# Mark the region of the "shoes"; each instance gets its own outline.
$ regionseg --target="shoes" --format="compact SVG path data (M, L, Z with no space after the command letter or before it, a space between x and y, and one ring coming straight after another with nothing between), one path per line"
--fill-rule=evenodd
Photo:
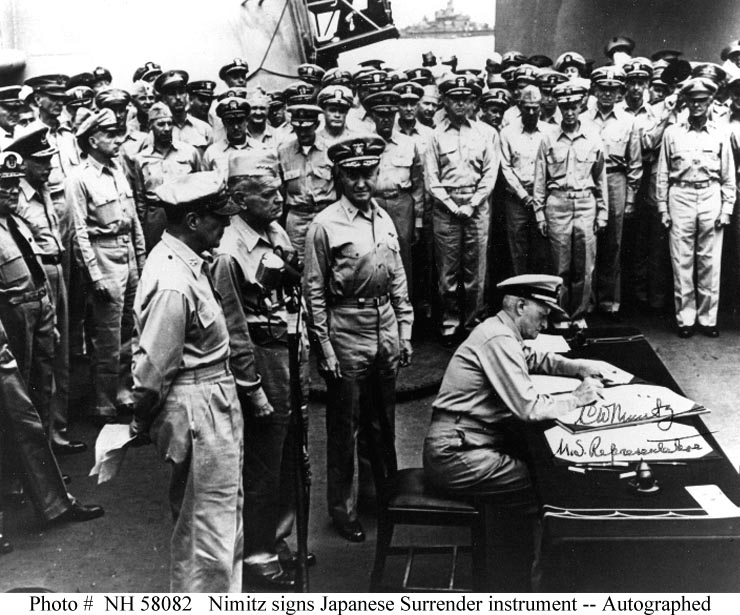
M74 499L72 505L61 515L52 520L52 523L81 522L85 522L95 519L104 515L104 510L101 506L95 505L85 505Z
M440 336L440 340L443 347L448 348L455 348L458 344L458 336L454 333L450 334L444 334Z
M280 564L284 569L293 570L297 567L298 555L293 552L285 540L281 539L275 544L275 550L277 553ZM316 557L312 552L307 552L306 565L310 567L316 565Z
M65 485L67 485L71 483L72 481L71 477L69 475L65 474L61 474L62 479Z
M291 572L284 570L278 565L276 570L266 570L262 569L258 566L249 565L245 564L243 570L243 580L245 584L256 586L265 589L290 589L295 587L295 580L294 576Z
M332 519L332 524L339 535L351 542L363 542L366 537L363 529L359 521L360 520L350 521L340 521L336 519Z
M13 546L7 538L2 534L0 534L0 555L9 553L13 551Z
M694 334L694 328L689 326L678 326L678 337L684 339L691 338Z
M52 442L52 451L57 455L70 455L82 453L87 451L87 444L80 441L67 441L59 443Z
M701 334L707 337L714 338L719 338L719 331L716 326L712 326L698 325L698 329Z
M298 557L297 553L291 553L289 557L279 557L279 559L281 566L288 570L293 570L297 568L298 562ZM316 563L316 558L314 553L308 552L306 559L306 563L308 567L313 567Z

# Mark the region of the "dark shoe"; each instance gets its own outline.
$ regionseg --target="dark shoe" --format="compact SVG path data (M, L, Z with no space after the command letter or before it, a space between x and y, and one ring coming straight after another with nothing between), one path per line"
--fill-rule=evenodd
M13 551L13 547L12 545L3 534L0 534L0 555L9 553Z
M95 505L86 506L75 499L70 507L70 508L58 517L52 520L53 523L80 522L85 522L95 519L104 515L104 510L101 506Z
M455 348L458 344L458 336L454 333L452 334L440 335L441 344L446 348Z
M57 455L70 455L82 453L87 451L87 444L80 441L69 441L60 443L52 442L52 451Z
M606 311L602 312L603 318L607 321L611 323L617 324L623 322L623 318L619 311Z
M292 573L282 569L278 566L279 570L264 571L255 566L250 566L245 564L243 571L243 580L245 584L252 585L268 589L292 589L295 585L295 579Z
M66 485L70 484L72 481L71 477L70 476L66 474L62 474L61 476L64 483Z
M279 559L281 566L288 570L293 570L297 568L298 562L298 557L297 553L291 553L289 557L279 557ZM314 553L308 552L306 559L306 563L308 567L313 567L316 563L316 558Z
M340 521L333 518L332 523L338 534L350 542L363 542L366 537L363 529L359 521L360 520L350 521Z
M698 329L701 334L707 337L714 338L719 338L719 329L715 326L710 326L698 325Z
M687 326L678 326L678 337L684 339L691 338L694 334L694 328Z
M293 552L285 540L283 539L276 542L275 549L280 564L283 568L291 570L295 569L297 565L297 554ZM314 566L316 563L316 556L310 552L307 555L307 566Z

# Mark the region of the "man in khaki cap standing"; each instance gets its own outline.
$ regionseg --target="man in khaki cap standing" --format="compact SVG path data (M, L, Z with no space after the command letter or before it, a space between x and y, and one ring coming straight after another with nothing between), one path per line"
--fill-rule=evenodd
M119 409L131 404L131 365L130 342L133 329L133 300L145 255L144 237L136 212L132 189L117 161L124 134L112 109L102 109L90 115L78 129L77 139L84 161L65 181L65 197L74 222L77 262L91 288L90 299L92 305L91 344L92 369L97 403L93 415L98 422L113 422Z

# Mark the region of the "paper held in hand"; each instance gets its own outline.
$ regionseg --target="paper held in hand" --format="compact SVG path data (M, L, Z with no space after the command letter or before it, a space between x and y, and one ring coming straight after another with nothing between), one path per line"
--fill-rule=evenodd
M544 433L555 459L577 464L649 461L676 461L698 459L713 453L713 449L695 427L679 423L672 423L667 427L658 423L648 423L603 431L572 434L561 426L554 426Z
M95 464L88 475L93 476L98 475L98 485L111 479L117 474L124 459L126 447L134 438L129 434L129 424L111 424L103 426L99 434L95 446Z

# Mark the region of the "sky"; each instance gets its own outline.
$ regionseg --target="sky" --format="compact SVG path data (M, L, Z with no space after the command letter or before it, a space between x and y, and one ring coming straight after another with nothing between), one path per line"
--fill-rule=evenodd
M422 21L424 15L432 19L436 10L446 7L448 0L391 0L394 19L397 26L404 27ZM495 0L454 0L454 6L457 11L469 15L474 21L493 24L495 14Z

